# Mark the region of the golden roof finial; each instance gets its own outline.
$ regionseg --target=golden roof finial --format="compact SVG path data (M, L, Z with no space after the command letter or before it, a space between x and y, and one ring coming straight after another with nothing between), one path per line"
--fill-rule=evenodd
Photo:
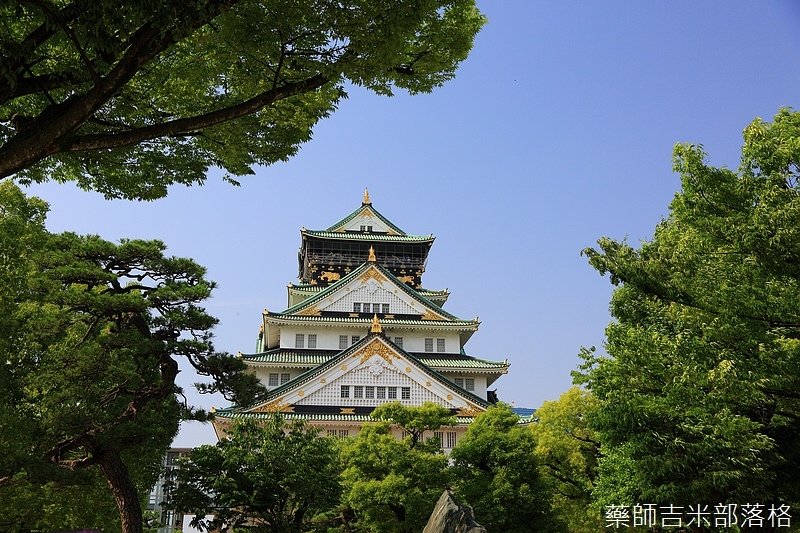
M371 333L382 333L382 327L379 321L377 314L374 314L371 329L370 328Z
M369 251L368 259L366 259L370 262L375 262L377 261L374 249L372 246L370 246Z
M365 205L371 205L371 202L368 190L366 187L363 195L362 204Z

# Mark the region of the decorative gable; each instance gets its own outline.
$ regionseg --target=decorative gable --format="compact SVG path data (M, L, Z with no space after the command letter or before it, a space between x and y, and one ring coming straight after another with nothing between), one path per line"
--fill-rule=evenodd
M365 205L353 215L348 221L335 227L330 231L339 232L354 232L385 233L391 235L396 235L400 233L391 225L386 223L382 217L378 215L374 209L369 205Z
M339 405L341 414L350 414L357 408L373 408L383 403L396 400L409 405L419 405L427 400L456 411L463 416L471 416L485 409L486 402L459 389L444 378L428 369L415 358L395 346L379 335L372 335L327 363L274 391L271 400L248 411L253 412L294 412L296 406L324 406Z
M287 310L286 314L319 316L323 312L352 313L379 313L385 315L420 315L423 320L450 320L457 319L403 284L400 280L374 262L368 262L338 282L300 304Z

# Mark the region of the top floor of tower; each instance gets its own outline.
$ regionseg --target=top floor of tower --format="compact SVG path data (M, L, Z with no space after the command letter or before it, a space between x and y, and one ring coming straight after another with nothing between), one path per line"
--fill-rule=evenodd
M365 191L361 206L341 220L324 230L310 230L305 228L301 230L302 244L298 254L299 276L302 283L323 286L336 281L364 262L372 249L378 263L402 281L414 288L420 288L428 254L434 240L433 235L409 235L390 221L373 207L368 191Z

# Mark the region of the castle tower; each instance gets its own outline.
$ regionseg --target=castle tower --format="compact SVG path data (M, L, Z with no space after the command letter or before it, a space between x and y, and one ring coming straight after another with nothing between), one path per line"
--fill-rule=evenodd
M230 422L238 418L260 418L279 411L287 420L302 419L337 436L355 435L363 423L371 421L370 412L381 403L395 401L414 406L429 401L448 408L458 417L458 427L443 428L439 439L446 449L452 448L473 418L497 400L490 386L509 369L508 361L492 361L468 355L464 345L478 328L478 319L461 319L442 309L450 292L423 288L422 277L434 236L408 235L378 212L366 191L361 206L325 231L302 229L299 257L299 283L288 285L288 308L279 312L264 311L255 353L240 355L270 393L259 405L236 406L216 411L215 429L219 437Z

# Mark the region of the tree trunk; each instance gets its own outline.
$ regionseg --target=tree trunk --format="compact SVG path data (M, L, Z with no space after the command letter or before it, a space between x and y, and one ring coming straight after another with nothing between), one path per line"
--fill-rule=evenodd
M143 533L143 520L142 511L137 490L132 481L128 470L117 451L113 450L99 450L98 464L105 477L114 498L120 517L122 533Z

